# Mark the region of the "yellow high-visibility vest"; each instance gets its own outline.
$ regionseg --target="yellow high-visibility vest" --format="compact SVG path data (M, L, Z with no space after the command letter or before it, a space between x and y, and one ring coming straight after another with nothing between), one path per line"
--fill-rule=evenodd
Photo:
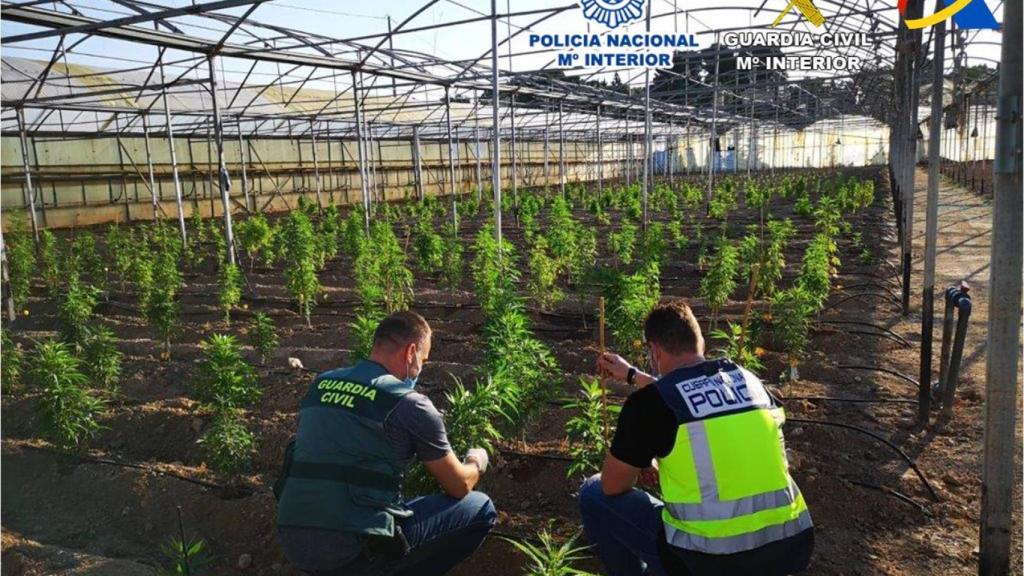
M677 370L655 383L662 397L676 415L679 425L673 450L659 461L660 485L665 504L662 514L668 543L678 548L712 554L731 554L753 549L797 534L812 527L811 517L801 492L789 474L781 428L785 420L783 409L775 404L755 375L727 360L717 360Z

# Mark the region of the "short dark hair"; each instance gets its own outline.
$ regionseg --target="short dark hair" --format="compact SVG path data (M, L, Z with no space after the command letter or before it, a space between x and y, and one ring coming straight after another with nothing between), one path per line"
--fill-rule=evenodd
M703 339L700 327L690 307L684 302L680 300L675 300L657 305L648 315L644 324L644 336L647 342L655 343L671 354L694 353L700 352L699 347Z
M409 344L414 343L422 345L431 332L431 328L422 316L409 310L394 313L383 319L378 325L374 333L373 346L385 345L403 347Z

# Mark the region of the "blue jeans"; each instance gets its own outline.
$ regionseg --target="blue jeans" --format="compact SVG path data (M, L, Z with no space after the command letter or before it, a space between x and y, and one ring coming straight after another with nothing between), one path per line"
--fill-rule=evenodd
M637 576L644 575L667 576L658 553L658 543L662 536L662 526L661 511L664 506L662 502L642 490L635 488L621 495L607 496L602 491L600 474L591 477L584 482L579 493L579 504L586 537L611 576Z
M634 576L647 575L658 576L679 575L700 576L741 574L745 576L778 576L799 573L807 569L814 547L814 531L810 528L788 538L770 543L755 549L728 555L715 555L689 551L673 551L664 541L661 513L665 504L636 487L622 495L606 496L602 491L600 474L585 480L580 490L579 501L586 536L611 576ZM659 545L663 546L664 554L659 553Z
M439 494L417 498L407 503L406 507L414 513L411 517L396 520L410 548L406 555L374 553L367 548L352 562L336 570L308 572L316 576L441 576L471 555L482 543L495 524L497 515L494 505L487 495L473 491L461 500Z

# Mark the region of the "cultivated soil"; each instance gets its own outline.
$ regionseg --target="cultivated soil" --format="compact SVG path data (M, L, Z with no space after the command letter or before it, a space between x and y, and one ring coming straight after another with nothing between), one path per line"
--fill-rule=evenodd
M96 312L117 334L125 354L121 394L102 419L106 428L83 456L60 455L35 433L31 391L5 392L2 407L2 575L147 575L162 564L161 544L177 533L176 508L180 508L188 536L205 538L217 559L212 574L295 574L276 544L274 500L270 492L286 444L295 431L297 408L312 375L287 368L288 356L317 371L346 364L352 344L348 328L358 302L350 278L351 258L342 254L319 277L328 295L315 309L310 329L290 304L280 271L260 268L247 273L247 295L229 328L216 304L216 276L211 265L187 272L181 303L181 327L168 362L160 359L158 345L130 295L117 293ZM951 185L942 186L938 279L940 288L967 277L975 302L954 418L921 431L915 427L917 385L895 375L843 366L879 367L918 378L920 271L915 270L912 314L904 318L899 305L898 250L888 190L880 169L858 169L855 174L876 179L878 203L850 219L876 258L864 263L846 238L840 241L843 261L828 308L817 325L797 382L776 385L790 419L785 431L794 475L810 506L818 533L811 574L976 574L983 416L990 208L984 199ZM206 468L197 440L210 418L191 398L187 384L201 355L199 343L214 332L242 333L253 311L269 313L278 327L281 346L260 374L266 392L256 408L246 413L246 424L256 432L260 446L251 472L233 487ZM580 529L574 496L582 478L567 478L566 409L551 406L527 427L522 439L504 440L479 488L492 496L500 513L497 531L508 536L530 537L545 526L566 537ZM432 356L419 385L442 409L452 374L472 383L481 354L483 319L467 276L460 291L445 291L437 281L417 271L415 308L435 329ZM593 372L596 308L591 297L571 296L549 313L531 310L534 332L553 350L565 376L556 396L568 397L576 391L579 376ZM701 274L696 267L696 247L674 252L662 272L662 295L688 298L700 319L709 314L697 295ZM521 575L524 558L505 541L493 537L455 574ZM25 343L52 335L58 322L40 284L23 315L10 327L15 340ZM786 250L788 268L782 285L791 283L814 227L809 220L793 215L785 200L774 199L771 211L776 217L792 217L799 231ZM935 491L935 499L899 454L870 436L821 422L860 426L893 442L918 464ZM786 367L783 354L768 349L764 379L775 384ZM738 319L744 307L745 287L723 311L723 319ZM918 202L914 255L923 254L923 202ZM742 209L730 217L733 238L755 217ZM481 222L476 218L463 228L467 248ZM882 403L824 400L820 396L853 400L899 400ZM521 246L521 232L510 228L506 235ZM936 323L936 356L942 328ZM1020 496L1014 503L1019 528ZM602 249L608 229L599 233ZM591 560L584 567L601 571Z

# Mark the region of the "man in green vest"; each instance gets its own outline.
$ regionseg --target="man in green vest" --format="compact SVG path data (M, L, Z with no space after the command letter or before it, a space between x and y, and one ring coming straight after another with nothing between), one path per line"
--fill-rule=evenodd
M371 357L352 366L318 374L301 404L296 441L287 449L283 473L274 490L278 498L278 534L287 558L300 570L315 576L398 575L442 575L476 551L496 522L496 511L488 496L472 490L489 463L486 451L474 447L461 462L451 450L441 416L428 398L413 389L431 350L431 329L419 314L408 311L387 316L376 329ZM441 485L444 493L402 502L399 489L406 469L415 457Z
M783 411L755 375L727 359L705 360L704 343L699 325L686 303L674 302L657 306L646 318L644 332L651 374L640 371L618 355L607 353L598 358L599 371L637 387L622 407L614 437L601 473L585 481L578 497L586 536L612 576L667 575L710 575L779 576L801 572L807 567L813 548L813 527L804 497L789 474L782 433ZM638 483L659 485L663 501L636 487Z

